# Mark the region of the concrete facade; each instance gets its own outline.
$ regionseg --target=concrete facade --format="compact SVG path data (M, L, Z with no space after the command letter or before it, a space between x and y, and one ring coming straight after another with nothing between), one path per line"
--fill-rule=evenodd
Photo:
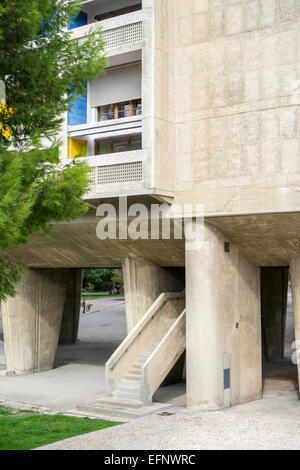
M107 54L112 68L142 61L142 115L94 123L95 110L89 109L90 123L64 129L64 136L94 139L97 134L105 137L131 135L136 127L142 134L142 149L89 156L86 160L94 169L88 200L91 208L82 220L57 224L47 240L36 234L26 246L15 248L9 255L18 259L21 254L25 265L35 269L79 269L91 267L123 267L124 274L128 333L132 332L161 294L183 290L182 273L185 268L186 282L186 343L187 401L190 408L217 409L260 397L262 385L261 332L261 312L265 318L264 335L269 338L265 351L268 359L282 354L285 292L287 267L291 265L295 308L296 338L300 339L298 330L298 279L300 248L300 212L299 197L300 165L300 3L296 0L143 0L142 10L100 22L108 38ZM128 197L128 204L143 203L147 208L158 201L168 204L171 210L176 204L201 204L204 209L204 244L196 249L185 248L185 240L145 239L99 240L96 235L98 205L103 201L115 205L118 213L119 196ZM7 302L7 311L28 295L24 286L17 298ZM31 360L30 366L10 365L17 370L40 370ZM89 34L85 26L74 30L74 39ZM12 337L7 326L8 352L21 332ZM115 35L116 30L123 31L121 45ZM104 1L95 0L93 7L104 6ZM260 271L262 267L262 290L261 296ZM59 306L58 318L63 315Z

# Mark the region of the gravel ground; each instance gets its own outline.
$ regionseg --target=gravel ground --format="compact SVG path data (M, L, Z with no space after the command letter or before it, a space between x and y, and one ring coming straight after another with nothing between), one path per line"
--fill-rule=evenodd
M185 411L181 411L171 416L156 416L132 422L125 425L66 440L44 447L50 450L164 450L288 450L300 450L300 424L286 420L278 421L250 416L234 415L227 411L221 412L193 413Z

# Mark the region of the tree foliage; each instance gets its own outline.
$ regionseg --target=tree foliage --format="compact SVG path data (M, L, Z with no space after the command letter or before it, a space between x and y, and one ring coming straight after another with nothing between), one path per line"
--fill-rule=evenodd
M111 291L114 286L119 292L123 289L123 284L122 269L85 269L83 279L83 288L89 291L98 292L106 292Z
M30 235L37 232L47 235L53 222L78 218L86 212L87 207L82 198L88 187L89 181L89 169L86 164L73 162L64 166L60 165L59 155L61 143L59 135L65 114L77 97L85 92L86 81L92 81L103 72L106 62L101 31L95 31L82 41L72 40L68 25L70 19L78 14L81 2L65 0L1 0L0 9L0 80L4 80L6 87L6 103L0 107L0 175L0 252L3 259L0 259L0 300L14 293L14 286L22 271L21 267L7 257L7 250L27 241Z

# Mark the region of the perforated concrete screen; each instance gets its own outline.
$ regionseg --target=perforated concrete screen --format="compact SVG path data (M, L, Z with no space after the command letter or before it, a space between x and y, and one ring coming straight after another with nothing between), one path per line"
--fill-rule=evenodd
M139 22L127 25L126 25L106 31L104 32L103 36L106 43L106 47L109 49L117 47L128 44L133 44L138 42L142 40L143 32L143 27L142 22Z
M135 162L119 164L103 166L97 168L97 175L95 175L95 184L100 185L105 184L109 184L131 182L142 181L143 177L143 165L141 161L139 162Z

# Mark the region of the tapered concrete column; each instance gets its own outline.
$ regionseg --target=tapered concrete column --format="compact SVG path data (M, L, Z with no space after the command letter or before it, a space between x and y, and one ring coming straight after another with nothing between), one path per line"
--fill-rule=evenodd
M126 307L127 333L129 333L146 312L161 293L168 292L178 292L184 290L184 271L179 269L163 268L156 264L152 263L140 258L130 257L124 259L122 264Z
M259 268L248 262L232 244L224 245L226 240L218 230L206 224L204 224L204 240L197 245L186 244L186 308L187 312L186 339L187 408L194 409L215 410L245 401L255 399L261 396L261 339L260 316L260 281Z
M296 346L296 353L298 372L298 376L299 388L300 390L300 256L295 257L291 260L290 267L292 288L294 319L295 334Z
M288 277L289 269L280 267L267 267L261 269L261 299L262 321L263 357L267 361L283 358L284 355L286 316L287 306Z
M72 344L76 342L78 338L78 333L80 316L81 296L82 285L83 271L82 269L69 269L68 278L68 284L64 307L63 317L61 327L59 341L60 344Z
M8 298L2 305L2 314L7 371L21 374L43 372L53 368L63 313L67 284L68 270L60 269L41 269L33 270L22 277L17 289L17 295L13 298Z

